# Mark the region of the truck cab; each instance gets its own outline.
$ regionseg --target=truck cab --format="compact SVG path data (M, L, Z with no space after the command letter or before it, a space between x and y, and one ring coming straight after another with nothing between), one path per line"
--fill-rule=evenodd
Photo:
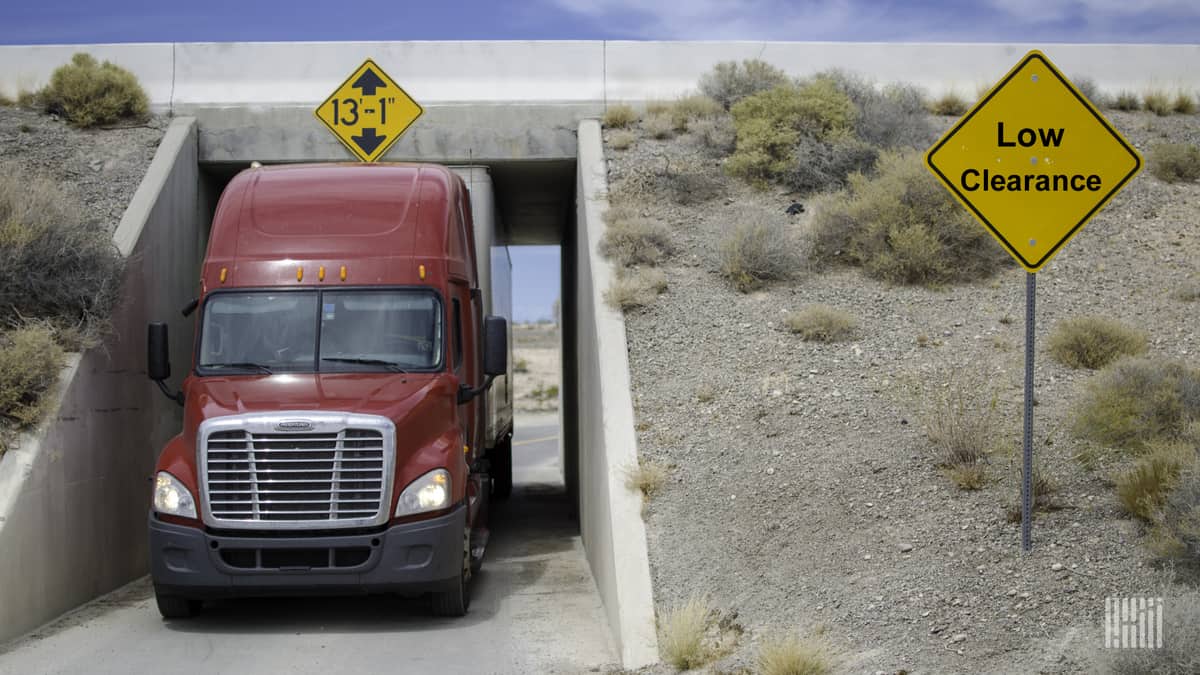
M477 223L468 182L446 167L425 164L323 165L256 167L239 173L224 190L215 212L197 300L194 356L179 393L169 392L166 325L152 323L148 332L148 375L183 406L183 430L165 446L157 463L149 525L151 572L159 608L165 618L190 617L204 599L241 596L370 593L431 594L435 614L463 615L469 607L471 577L482 562L488 540L487 506L492 493L511 490L512 406L489 399L493 389L510 393L511 359L507 321L485 311L507 303L493 299L490 182L486 186L485 223Z

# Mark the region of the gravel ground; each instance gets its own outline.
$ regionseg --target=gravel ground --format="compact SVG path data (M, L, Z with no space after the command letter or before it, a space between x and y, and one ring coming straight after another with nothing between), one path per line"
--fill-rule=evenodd
M1006 509L1019 502L1025 272L1014 266L982 282L936 290L889 286L851 269L799 270L793 279L747 295L732 290L717 274L717 243L733 222L755 208L783 216L793 197L776 191L756 192L721 177L718 159L704 155L690 138L656 141L641 135L628 151L608 150L610 181L649 196L646 213L670 223L676 252L664 266L670 289L649 308L626 315L640 454L670 467L670 480L644 510L659 614L697 593L708 594L713 606L734 613L746 631L734 652L709 667L716 672L752 666L758 640L785 631L824 632L844 672L889 673L1085 673L1098 667L1105 596L1171 595L1171 574L1154 566L1141 545L1141 527L1120 511L1110 485L1111 465L1087 470L1073 457L1084 447L1067 430L1068 408L1090 373L1068 370L1040 350L1056 321L1080 314L1104 314L1141 327L1151 335L1150 354L1198 363L1197 304L1172 299L1171 291L1200 272L1200 185L1167 185L1143 172L1038 275L1035 447L1038 462L1058 486L1059 510L1037 516L1032 555L1020 554L1020 525L1007 522ZM948 382L997 396L1004 449L992 458L989 483L977 492L961 492L930 463L910 385L939 386ZM783 313L818 301L854 314L861 326L856 340L832 344L804 342L780 327ZM1142 151L1162 139L1200 143L1200 117L1111 112L1110 120ZM691 164L719 183L718 198L687 206L656 196L647 177L664 167ZM799 234L814 208L790 220ZM709 403L696 398L703 387L716 393Z
M169 120L165 117L153 117L144 124L106 129L81 130L70 126L56 117L17 107L0 107L0 165L13 162L28 172L44 175L61 183L64 189L85 206L87 215L110 231L115 230L132 196L140 183L159 144Z

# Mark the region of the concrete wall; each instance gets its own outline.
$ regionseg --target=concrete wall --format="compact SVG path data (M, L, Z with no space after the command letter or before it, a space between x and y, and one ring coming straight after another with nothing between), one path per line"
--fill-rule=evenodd
M651 584L645 530L640 514L641 496L625 487L624 471L637 463L637 448L623 315L607 306L602 297L615 272L598 248L604 226L602 218L608 207L606 169L598 121L585 119L579 127L575 279L575 375L577 403L578 494L581 528L591 569L596 580L625 668L637 668L658 660Z
M744 42L524 41L456 41L450 42L203 43L111 45L0 46L0 95L43 86L53 69L82 49L131 69L146 86L154 105L184 112L194 108L210 111L230 106L310 108L324 99L364 58L371 57L423 105L502 103L600 104L615 100L641 101L675 95L695 87L699 76L719 61L760 57L798 76L836 67L864 73L882 81L907 81L927 87L935 94L951 88L971 97L979 84L996 82L1029 48L1041 48L1069 75L1092 76L1105 90L1140 89L1152 85L1200 90L1200 45L954 44Z
M148 560L145 526L155 459L162 444L180 428L180 409L159 393L145 377L145 337L147 320L169 320L173 337L172 359L179 373L190 360L191 324L178 311L197 290L204 233L198 218L197 130L193 118L177 118L170 126L145 177L130 204L113 238L127 262L123 298L113 317L114 332L101 347L73 356L64 371L54 412L38 431L22 436L19 448L0 459L0 634L0 642L19 635L81 604L146 573Z

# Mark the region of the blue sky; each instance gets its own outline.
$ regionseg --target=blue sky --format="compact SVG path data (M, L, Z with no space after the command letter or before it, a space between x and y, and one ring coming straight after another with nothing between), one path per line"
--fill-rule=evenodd
M87 3L76 0L4 0L0 7L0 44L205 41L600 39L712 39L834 41L1050 42L1200 43L1200 0L883 0L695 0L669 3L644 0L533 0L509 4L493 2L389 2L365 0L347 4L306 0L270 1L204 0L189 2L121 0ZM557 296L558 254L554 247L514 248L514 309L518 321L550 317L552 303Z

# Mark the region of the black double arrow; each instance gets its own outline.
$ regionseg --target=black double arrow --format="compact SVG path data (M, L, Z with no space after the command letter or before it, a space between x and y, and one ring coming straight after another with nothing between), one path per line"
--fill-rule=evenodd
M352 88L358 88L363 96L374 96L377 89L388 88L387 83L369 66L366 71L351 84ZM371 127L362 129L361 135L351 137L355 144L369 156L387 139L387 135L378 135L375 128Z

